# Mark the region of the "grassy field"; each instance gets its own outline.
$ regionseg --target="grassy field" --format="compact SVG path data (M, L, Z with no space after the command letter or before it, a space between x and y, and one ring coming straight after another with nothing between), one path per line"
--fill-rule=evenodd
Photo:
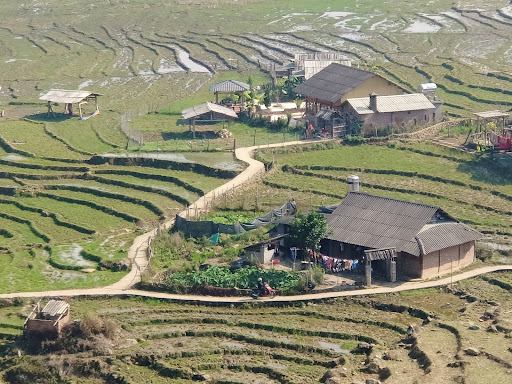
M157 157L158 164L136 157L116 165L114 160L96 165L89 161L94 154L107 152L118 153L121 146L104 139L107 135L94 124L78 125L76 120L49 121L40 115L26 121L12 119L0 121L1 148L0 153L0 186L4 188L0 201L0 246L6 261L3 265L0 292L9 292L107 285L120 279L125 272L111 272L112 264L125 257L134 237L141 232L154 228L162 221L172 217L203 194L224 183L226 179L214 177L217 167L234 169L232 176L243 167L229 154L190 153L187 159L178 160L200 165L204 174L196 172L185 163L171 162ZM171 159L183 155L172 154Z
M109 374L114 374L126 383L193 383L192 375L200 373L218 382L241 383L318 383L326 371L333 368L345 374L347 382L362 382L370 378L386 378L385 383L423 382L428 384L466 382L478 384L504 382L508 379L507 367L512 363L507 338L511 331L510 322L503 310L512 304L509 291L496 285L511 280L510 273L500 273L458 283L445 290L433 289L412 291L401 294L358 298L288 306L272 303L268 306L249 302L236 307L191 305L139 298L111 299L70 299L73 320L97 315L97 323L110 318L110 333L106 337L101 330L90 336L66 336L62 343L46 345L60 355L60 359L46 360L44 356L13 357L18 349L25 350L27 345L11 339L20 333L24 318L33 307L30 300L15 306L6 302L0 310L0 347L4 353L2 375L11 375L13 369L38 375L81 383L109 383ZM480 317L490 308L489 299L503 309L495 320L499 330L495 333L485 332L493 320L479 321ZM412 323L419 326L416 344L406 337L406 330ZM367 355L353 352L361 341L375 344ZM464 352L469 346L480 350L479 356L468 356ZM58 369L68 363L76 369ZM477 324L479 329L470 331L469 326ZM369 368L368 361L376 363L376 368ZM94 359L94 367L84 363Z
M331 149L313 150L301 147L260 151L257 156L265 162L274 163L274 169L260 182L241 192L234 200L219 202L219 215L226 209L239 210L253 210L258 203L258 209L266 210L277 207L284 202L293 199L297 202L300 211L306 211L319 206L337 203L346 195L346 176L357 173L361 179L361 191L374 194L439 206L458 219L486 233L502 235L506 238L512 235L510 203L512 195L508 173L499 161L477 156L427 143L391 144L387 145L335 146Z

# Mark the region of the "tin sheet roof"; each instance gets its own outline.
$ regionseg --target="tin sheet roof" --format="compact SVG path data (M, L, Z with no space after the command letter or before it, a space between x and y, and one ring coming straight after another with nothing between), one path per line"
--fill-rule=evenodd
M94 93L88 91L70 90L50 90L50 91L38 99L42 100L59 103L78 103L80 102L89 96L93 95L100 96L100 94Z
M69 304L64 301L60 300L50 300L45 306L41 312L46 315L52 316L59 316L66 313L66 312L69 308Z
M495 110L494 111L490 111L477 113L474 113L475 116L482 119L489 119L502 118L506 118L510 115L509 114L500 112L501 111Z
M405 252L417 256L456 245L483 238L482 234L466 225L455 220L438 207L434 206L377 196L358 192L350 192L331 215L327 216L329 230L327 238L333 240L374 249L396 248L397 252Z
M483 234L462 223L456 222L446 223L429 224L423 227L417 237L423 249L423 253L426 254L457 245L468 242L481 239L485 236Z
M232 109L216 104L208 102L186 109L182 111L182 116L186 119L194 118L204 114L212 112L224 115L228 117L237 118L238 116Z
M409 111L432 109L435 109L435 107L424 94L420 93L414 94L395 95L387 96L376 96L377 104L377 113L385 113ZM370 107L370 97L364 97L362 98L358 98L348 99L347 101L357 113L361 115L375 113Z
M221 82L217 83L210 86L210 91L217 92L225 93L236 92L242 92L250 90L250 86L247 84L239 81L233 80L228 80Z
M330 102L335 102L341 99L347 93L365 82L371 78L379 75L367 71L335 63L333 63L328 66L301 84L294 88L294 92L307 96Z

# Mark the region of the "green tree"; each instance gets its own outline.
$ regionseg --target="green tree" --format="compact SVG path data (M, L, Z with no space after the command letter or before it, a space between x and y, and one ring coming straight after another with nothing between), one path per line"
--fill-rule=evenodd
M316 212L312 212L307 215L299 214L290 224L290 240L293 246L303 249L310 249L314 251L319 248L320 242L327 232L327 222L324 216Z

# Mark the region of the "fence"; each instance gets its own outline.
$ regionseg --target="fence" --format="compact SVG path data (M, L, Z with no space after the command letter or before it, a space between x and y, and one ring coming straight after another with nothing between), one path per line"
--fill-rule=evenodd
M264 215L259 217L248 223L242 223L226 224L216 223L212 221L192 221L182 217L178 213L175 220L175 228L179 231L183 232L185 236L198 237L206 236L209 237L215 233L238 234L261 227L283 217L295 214L296 206L294 200L283 205L277 209L271 211Z
M143 145L144 143L144 132L136 130L130 128L129 122L134 118L138 117L144 114L140 111L132 111L122 114L120 120L120 127L122 131L128 139L128 143L127 145L129 148L130 144Z

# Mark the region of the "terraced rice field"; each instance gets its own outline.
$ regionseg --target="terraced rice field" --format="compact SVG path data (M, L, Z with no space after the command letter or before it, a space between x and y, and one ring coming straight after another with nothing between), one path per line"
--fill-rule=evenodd
M357 66L378 70L391 79L414 91L421 82L433 81L438 84L440 97L446 101L446 109L453 115L469 116L476 111L500 108L510 110L512 103L511 83L512 79L510 39L512 27L512 9L506 0L472 2L437 0L426 3L418 0L394 3L336 1L288 0L277 2L266 0L213 0L199 3L192 1L169 2L152 0L130 2L118 1L96 4L82 0L42 3L31 0L22 4L14 0L5 0L0 18L0 80L3 88L0 94L1 106L17 105L35 101L40 93L50 88L95 89L104 94L103 108L119 111L147 110L156 111L197 91L219 72L264 69L288 59L298 52L341 52Z
M9 292L105 285L120 279L125 272L112 272L108 266L124 258L136 234L155 227L162 221L170 218L202 195L236 175L239 164L233 161L231 155L219 155L217 161L208 161L208 155L196 155L196 162L183 163L157 158L110 158L92 157L95 153L118 152L118 148L101 140L90 127L79 127L79 135L73 134L78 128L64 121L47 123L13 120L0 121L0 256L4 260L1 275L0 292ZM203 165L208 163L229 166L236 170L228 171Z
M508 382L512 362L509 321L506 312L512 303L510 290L501 287L496 283L510 281L510 273L500 273L463 282L445 290L432 289L401 294L283 306L271 302L264 305L250 301L238 307L218 305L211 307L132 298L118 299L71 299L72 318L80 318L88 312L113 320L119 329L108 341L97 335L82 343L92 349L72 353L60 352L59 359L46 360L45 356L30 356L23 360L11 358L15 350L11 335L20 335L21 315L32 308L28 302L24 308L8 307L0 310L0 328L6 356L2 365L2 374L28 363L34 366L43 361L61 373L61 379L70 379L76 382L100 383L111 382L113 375L124 383L192 383L196 374L207 375L217 383L318 383L326 371L333 368L347 376L342 382L363 382L367 379L387 376L384 383L489 383ZM478 319L493 305L500 305L501 311L495 321L498 330L495 334L486 331L492 320L482 322ZM406 338L407 328L413 324L419 326L415 342ZM368 354L353 351L361 342L375 344ZM479 356L467 356L464 351L471 346L481 351ZM368 365L368 361L377 363L372 370ZM468 328L473 325L479 325L475 331Z
M259 151L258 156L263 162L274 163L274 168L259 184L242 192L236 199L221 204L220 208L243 209L266 209L294 198L300 211L305 211L319 206L338 203L346 194L346 177L352 173L361 177L361 191L374 194L439 206L458 219L488 234L500 234L506 237L512 234L510 203L512 195L508 173L501 168L499 162L477 157L470 154L425 143L419 144L405 144L346 146L320 150L294 148Z

